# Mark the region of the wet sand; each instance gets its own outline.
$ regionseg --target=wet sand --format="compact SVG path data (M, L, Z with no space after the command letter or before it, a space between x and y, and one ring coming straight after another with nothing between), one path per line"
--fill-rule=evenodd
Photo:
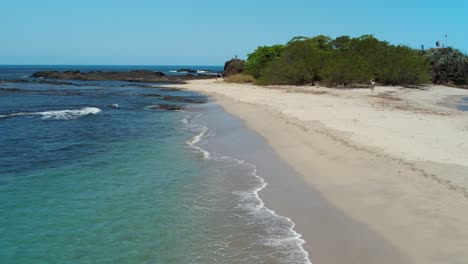
M468 258L468 200L466 196L467 171L466 146L463 142L468 142L466 127L468 115L440 105L442 99L450 95L462 95L467 91L444 90L439 87L424 91L377 87L375 94L364 90L343 91L323 88L279 87L262 88L245 85L230 85L199 80L182 87L210 95L228 112L240 118L246 126L261 135L278 157L290 167L290 171L275 173L278 169L267 170L273 162L261 158L264 154L253 154L254 163L263 164L265 178L270 184L261 194L269 207L290 218L296 223L296 231L302 234L313 263L465 263ZM246 147L244 156L256 152L259 147Z
M353 219L327 201L318 190L307 184L305 180L290 166L279 157L262 136L246 126L245 122L237 117L226 113L221 106L201 106L210 110L204 112L202 124L215 132L215 136L209 138L203 148L211 153L218 153L228 156L241 159L256 166L258 175L268 183L267 187L259 193L267 207L276 211L279 215L289 217L295 224L294 230L302 235L306 242L303 247L308 252L313 263L410 263L409 259L377 233L373 231L366 225ZM228 109L233 105L220 98L219 103ZM244 106L247 111L250 106Z

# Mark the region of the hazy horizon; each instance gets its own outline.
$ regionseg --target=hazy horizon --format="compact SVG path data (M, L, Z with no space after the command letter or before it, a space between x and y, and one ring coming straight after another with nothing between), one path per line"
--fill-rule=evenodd
M438 1L407 1L399 0L386 3L371 1L348 2L335 0L316 3L304 0L285 3L281 2L257 1L255 5L245 0L229 3L207 0L180 4L168 1L93 1L85 0L78 4L55 0L36 1L20 0L0 3L2 14L0 23L4 25L2 42L0 46L0 65L170 65L220 65L236 55L243 59L258 46L285 43L295 36L313 36L322 34L334 37L342 35L359 36L365 34L372 34L379 39L416 48L423 45L427 48L434 47L437 40L445 44L445 34L449 35L446 43L466 53L468 49L468 36L464 34L466 22L464 15L468 9L468 3L460 0L452 1L448 4Z

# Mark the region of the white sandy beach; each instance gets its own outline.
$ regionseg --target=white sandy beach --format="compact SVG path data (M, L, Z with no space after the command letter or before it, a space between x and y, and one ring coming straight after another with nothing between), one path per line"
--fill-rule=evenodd
M231 84L212 80L198 80L179 87L210 95L227 111L245 121L246 125L264 137L279 156L300 174L311 188L319 192L327 201L354 221L361 223L398 250L410 263L468 263L468 113L449 108L459 96L468 96L468 90L437 86L414 89L395 87L376 87L374 92L364 89L343 90L309 86L305 87L287 86L261 87L250 85ZM365 251L381 257L381 263L395 263L384 249L377 249L372 240L355 232L351 238L342 237L338 234L329 234L334 238L329 238L326 233L319 234L317 224L311 224L314 215L309 212L310 201L304 201L293 209L283 208L279 212L285 212L297 223L296 228L307 242L306 247L311 254L313 263L372 263ZM334 230L333 222L320 224L329 226L323 230ZM340 223L339 229L347 229L346 224Z

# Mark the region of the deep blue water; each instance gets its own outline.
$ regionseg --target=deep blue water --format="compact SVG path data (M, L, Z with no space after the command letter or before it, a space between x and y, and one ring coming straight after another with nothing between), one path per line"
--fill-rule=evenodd
M199 145L202 141L208 145L210 136L216 134L209 128L198 124L197 120L212 110L210 103L198 105L186 104L188 110L180 111L155 110L150 107L163 103L172 104L156 95L167 95L204 99L201 95L186 91L174 91L163 88L142 88L135 84L124 82L87 82L73 81L74 85L58 85L31 83L0 83L0 242L0 263L307 263L299 241L291 231L291 222L275 215L264 207L257 194L264 184L255 174L253 165L220 155L206 153ZM0 66L0 79L16 77L25 79L36 70L61 70L65 69L94 70L107 70L106 66L53 67L49 66ZM155 70L172 70L173 66L149 68Z

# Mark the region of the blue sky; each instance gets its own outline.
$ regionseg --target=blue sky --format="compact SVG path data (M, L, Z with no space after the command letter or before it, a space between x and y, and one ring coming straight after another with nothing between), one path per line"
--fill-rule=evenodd
M426 48L433 47L436 40L444 41L444 34L448 33L448 44L468 53L468 0L425 0L394 0L390 1L340 0L315 1L311 0L241 0L231 1L209 0L186 1L130 0L125 1L87 0L72 1L66 0L1 0L0 5L0 64L71 64L94 65L220 65L235 55L243 58L258 46L284 43L296 35L311 36L323 34L335 37L342 35L358 36L364 34L370 34L394 44L403 44L418 48L423 44Z

